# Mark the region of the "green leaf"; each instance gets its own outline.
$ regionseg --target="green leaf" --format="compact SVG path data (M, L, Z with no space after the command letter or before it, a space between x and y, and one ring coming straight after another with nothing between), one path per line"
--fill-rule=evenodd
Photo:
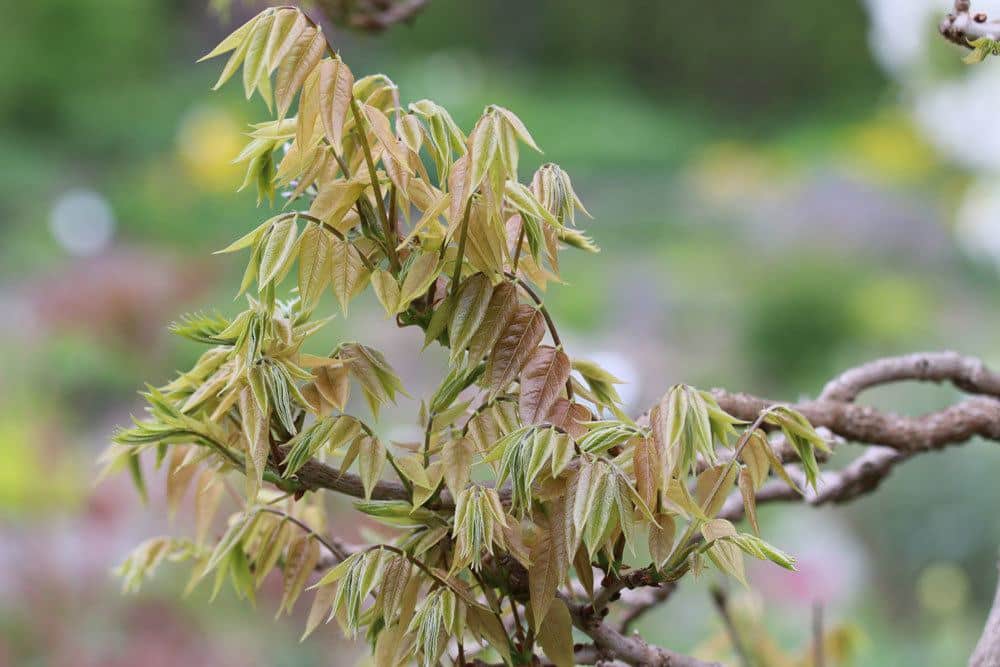
M318 225L314 223L308 223L300 239L299 248L299 260L298 287L303 306L307 310L313 308L332 279L332 254L329 234Z
M399 301L396 312L403 312L413 300L423 295L440 273L439 257L436 252L420 253L410 264L400 288Z
M399 285L396 280L390 272L381 269L374 272L371 277L372 286L376 296L386 312L386 316L390 317L399 312L398 308L400 293Z
M258 283L260 292L286 271L292 259L298 237L297 217L293 216L274 223L264 242L258 275Z
M470 194L479 186L493 162L497 154L500 138L500 134L497 117L495 113L488 111L480 119L468 138L470 162L468 180L468 190Z
M480 273L476 273L465 280L459 289L451 315L449 326L449 337L451 348L451 358L452 362L463 353L485 318L493 292L492 286L487 275Z

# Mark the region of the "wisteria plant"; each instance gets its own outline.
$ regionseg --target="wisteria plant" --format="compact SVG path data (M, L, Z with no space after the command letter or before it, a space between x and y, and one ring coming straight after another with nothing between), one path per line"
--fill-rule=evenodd
M888 414L851 419L854 397L866 386L908 378L905 372L880 376L852 391L849 374L831 384L833 394L799 407L676 384L640 419L625 414L613 374L565 349L541 295L559 279L559 253L598 251L577 224L587 213L565 170L549 162L522 181L518 153L539 148L518 115L501 106L489 105L467 135L442 106L426 99L403 105L396 85L382 74L356 78L315 21L294 6L264 9L204 57L229 55L216 88L240 72L245 93L262 97L275 118L256 124L238 161L246 165L245 187L256 187L259 202L281 201L280 211L220 252L250 253L240 290L246 308L232 316L193 314L172 325L173 333L207 346L195 365L166 385L145 391L148 415L118 433L105 458L110 470L128 469L145 494L141 458L165 469L168 506L173 512L192 485L196 518L189 538L159 537L140 544L119 568L127 589L133 589L163 561L189 561L192 587L204 581L216 593L226 584L248 599L273 569L283 570L282 611L291 610L305 590L312 599L305 635L335 617L347 635L365 637L378 664L539 664L543 659L560 667L612 658L633 664L704 665L703 661L661 648L614 628L606 617L616 603L630 614L665 600L675 583L711 567L745 584L745 556L793 569L795 559L761 538L756 499L842 500L870 490L847 469L820 484L819 462L841 438L889 446L892 457L910 455L906 442L894 448ZM386 326L410 327L449 353L437 390L421 402L422 441L411 446L386 443L375 428L381 407L407 390L383 354L364 342L343 341L325 355L307 353L307 342L330 319L318 311L321 295L331 289L345 317L352 301L370 287L386 312ZM393 538L367 547L337 539L326 515L324 491L352 496L355 510L390 526ZM917 379L949 380L996 406L996 376L963 384L955 377L969 362L948 354L932 359L952 371ZM997 438L997 416L965 433L948 432L923 449L944 447L977 434ZM214 520L236 481L243 497L220 533ZM364 414L347 414L350 394L360 392L369 408ZM631 588L655 591L647 601L620 599Z

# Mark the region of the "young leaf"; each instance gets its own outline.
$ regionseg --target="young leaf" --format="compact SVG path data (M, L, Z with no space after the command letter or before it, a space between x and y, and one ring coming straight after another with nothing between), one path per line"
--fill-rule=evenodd
M259 289L262 290L278 277L284 273L291 261L298 237L298 231L295 216L280 220L273 225L264 242L258 273L258 279Z
M532 565L528 570L530 597L533 618L535 622L536 631L541 627L555 598L558 587L566 577L569 564L567 555L561 547L564 543L560 542L557 534L559 527L553 525L551 530L541 532L532 548L530 557Z
M757 517L756 506L756 499L754 486L751 474L748 468L741 467L738 477L738 484L743 500L746 516L752 527L755 534L759 536L760 531Z
M489 280L485 274L477 273L465 280L459 289L452 312L448 329L451 348L451 357L452 361L462 354L483 321L488 309L493 290Z
M296 35L295 41L289 47L287 53L278 66L278 72L275 85L275 97L277 104L277 112L279 119L284 118L296 94L303 84L310 73L322 58L327 46L326 38L321 31L309 26Z
M490 352L505 329L517 307L517 288L515 284L505 280L494 287L480 324L468 342L469 356L468 361L469 365L476 365Z
M361 442L360 447L359 470L365 493L365 499L369 500L376 484L380 479L387 460L387 452L385 447L378 438L366 437Z
M305 640L320 624L329 620L328 615L333 603L334 598L336 594L336 586L332 584L317 588L307 619L305 631L301 637L300 642Z
M519 401L520 415L523 422L529 424L540 423L544 420L565 385L570 373L570 362L566 354L559 349L547 346L542 346L535 349L525 365L520 377L521 392Z
M369 275L359 252L351 242L334 238L331 239L332 279L333 289L344 313L347 314L349 302L364 289Z
M650 554L656 567L660 568L665 564L672 552L675 534L675 522L672 515L665 513L659 513L655 515L656 522L649 525L648 532L648 539Z
M700 474L697 479L695 497L705 515L712 518L720 511L736 480L737 474L736 465L724 464L707 469Z
M500 133L496 114L489 110L480 119L468 138L470 165L468 179L468 187L470 192L474 190L479 186L496 157L499 144Z
M520 304L517 308L494 345L489 364L489 375L492 398L502 391L517 377L544 336L545 330L544 319L540 311L527 304Z
M462 437L447 441L442 450L442 459L444 463L444 479L453 496L457 497L465 488L469 481L475 450L475 445L470 437Z
M278 616L284 611L290 613L296 601L304 589L310 575L319 559L320 553L318 543L307 535L300 535L289 546L284 566L283 593L278 612Z
M557 667L572 667L576 664L572 631L572 618L566 605L561 599L554 599L543 623L539 624L538 631L538 639L546 656Z
M398 312L398 308L400 293L399 285L393 275L388 271L379 269L373 273L371 279L373 289L379 301L385 310L387 317L391 317Z
M300 239L299 248L299 261L298 284L299 293L305 309L312 309L332 278L332 254L329 234L320 227L314 223L308 223Z
M421 254L410 264L400 290L397 312L401 312L407 308L412 301L426 292L441 270L438 260L438 255L435 251Z
M352 98L352 93L354 82L354 77L347 65L337 57L323 60L320 65L318 77L320 108L320 115L326 136L335 150L341 153L345 122Z

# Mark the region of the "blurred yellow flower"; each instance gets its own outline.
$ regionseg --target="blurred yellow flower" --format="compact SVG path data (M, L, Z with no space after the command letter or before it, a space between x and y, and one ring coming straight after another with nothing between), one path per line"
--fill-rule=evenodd
M896 182L911 182L926 177L936 164L933 150L926 144L907 118L897 113L885 112L849 128L843 143L845 158L853 166L861 169L876 177Z
M932 564L925 568L918 577L916 594L921 606L927 611L943 615L953 614L961 611L968 601L969 589L969 581L965 572L954 563L941 562Z
M180 124L177 135L177 154L185 173L195 186L203 190L219 192L232 190L240 183L241 171L239 166L232 164L232 159L237 156L246 140L241 133L241 125L235 117L224 109L214 105L204 105L193 108L185 115Z

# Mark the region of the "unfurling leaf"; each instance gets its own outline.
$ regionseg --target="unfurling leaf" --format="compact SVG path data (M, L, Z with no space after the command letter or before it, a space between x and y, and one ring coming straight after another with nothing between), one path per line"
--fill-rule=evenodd
M765 418L765 422L779 427L788 442L795 450L802 464L802 468L808 484L815 489L817 484L819 469L815 453L817 449L826 453L831 452L825 440L819 435L804 416L787 406L778 405L770 408Z

